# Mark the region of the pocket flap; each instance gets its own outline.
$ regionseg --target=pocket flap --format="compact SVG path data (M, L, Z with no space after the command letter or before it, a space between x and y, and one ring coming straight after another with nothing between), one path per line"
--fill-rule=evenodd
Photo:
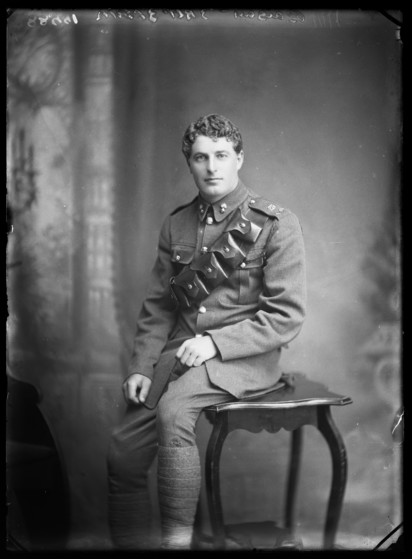
M263 266L265 262L265 255L264 253L260 253L256 254L257 253L251 254L249 253L246 259L241 267L242 269L246 269L259 267L263 267Z
M194 253L195 248L194 246L180 245L172 246L172 250L171 261L182 264L188 264L192 261Z

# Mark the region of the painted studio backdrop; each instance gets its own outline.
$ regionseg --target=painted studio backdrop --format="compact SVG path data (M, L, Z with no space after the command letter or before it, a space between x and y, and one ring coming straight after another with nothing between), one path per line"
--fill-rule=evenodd
M283 355L284 370L300 372L353 399L353 405L331 410L348 452L348 481L336 544L370 549L402 521L401 472L402 437L394 426L402 411L400 354L400 206L401 40L397 22L378 12L155 10L97 10L69 12L16 10L8 18L8 70L7 131L9 231L7 251L8 329L8 382L34 386L43 423L15 405L7 441L16 484L9 497L9 532L23 547L97 549L108 547L105 455L110 433L125 409L121 389L130 353L136 318L147 287L148 275L156 254L157 237L165 215L197 194L181 150L181 139L188 122L214 111L232 119L244 134L245 162L240 175L245 183L275 203L291 209L301 220L306 246L308 282L308 313L302 332ZM289 433L231 433L222 456L222 499L229 524L281 518L288 453ZM310 426L306 429L297 506L297 532L307 547L320 545L331 476L330 454L320 434ZM57 468L51 466L44 439L38 441L46 453L38 458L38 475L47 478L47 492L31 501L35 480L23 475L19 501L19 463L12 461L16 441L32 444L42 428L55 446ZM199 445L204 449L211 427L203 417L199 423Z

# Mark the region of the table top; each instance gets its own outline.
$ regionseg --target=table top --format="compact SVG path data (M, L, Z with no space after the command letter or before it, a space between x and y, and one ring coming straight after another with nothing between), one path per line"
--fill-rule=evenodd
M213 405L206 408L207 411L220 412L247 409L251 410L256 409L290 409L307 406L332 405L347 405L352 403L352 399L348 396L338 394L331 392L325 385L311 380L301 373L290 373L291 385L281 381L276 385L276 389L261 396L242 399Z

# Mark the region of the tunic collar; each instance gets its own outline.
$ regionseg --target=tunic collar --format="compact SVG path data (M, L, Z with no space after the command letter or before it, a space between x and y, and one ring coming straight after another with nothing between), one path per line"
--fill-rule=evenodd
M207 214L211 215L212 214L216 222L221 222L234 210L238 208L246 199L248 195L248 191L245 185L239 180L237 187L223 198L212 204L205 201L199 194L198 209L198 213L200 221L204 220Z

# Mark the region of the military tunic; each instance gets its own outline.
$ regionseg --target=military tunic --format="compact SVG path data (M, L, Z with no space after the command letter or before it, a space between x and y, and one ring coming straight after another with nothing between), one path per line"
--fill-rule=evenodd
M186 339L207 334L211 336L219 353L204 364L211 382L237 398L242 398L270 391L282 375L279 363L281 351L300 331L305 316L306 294L304 245L301 227L296 216L290 211L262 198L239 181L237 188L215 204L209 204L198 195L191 203L177 209L165 219L160 232L157 258L150 277L149 288L138 319L129 373L139 373L153 380L145 406L153 410L164 391L173 368L177 365L174 354ZM178 282L179 304L173 296L173 284ZM223 278L218 281L219 269Z

